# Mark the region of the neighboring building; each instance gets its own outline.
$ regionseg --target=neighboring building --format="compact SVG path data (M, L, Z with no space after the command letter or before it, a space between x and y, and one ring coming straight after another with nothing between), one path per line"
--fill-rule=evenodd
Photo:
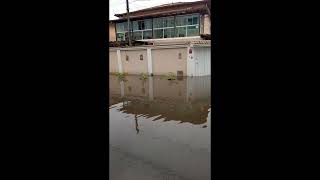
M200 37L201 34L210 34L211 29L211 25L210 12L206 1L197 1L195 2L182 2L162 5L144 9L132 12L130 12L130 24L132 35L132 40L160 39L164 38L189 37ZM109 35L110 41L125 41L128 33L127 26L127 13L114 15L120 19L109 21Z
M109 22L109 41L116 41L116 33L115 28L116 24L112 22Z

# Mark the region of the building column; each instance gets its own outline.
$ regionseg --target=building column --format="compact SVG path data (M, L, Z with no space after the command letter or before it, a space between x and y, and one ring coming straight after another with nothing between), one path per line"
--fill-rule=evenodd
M117 50L117 57L118 67L119 73L123 73L122 65L121 56L120 50Z
M147 57L148 71L148 75L152 75L153 74L152 67L152 53L151 55L152 51L151 53L151 48L148 48L147 51Z

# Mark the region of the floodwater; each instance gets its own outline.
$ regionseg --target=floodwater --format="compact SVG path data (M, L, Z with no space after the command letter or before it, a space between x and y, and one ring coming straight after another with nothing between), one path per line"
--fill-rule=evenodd
M163 77L156 76L141 80L139 76L126 76L125 80L121 81L115 76L109 75L110 90L109 99L110 126L110 155L109 160L110 176L110 180L209 180L211 177L211 156L210 141L211 99L210 91L211 81L210 77L202 77L184 78L170 81Z

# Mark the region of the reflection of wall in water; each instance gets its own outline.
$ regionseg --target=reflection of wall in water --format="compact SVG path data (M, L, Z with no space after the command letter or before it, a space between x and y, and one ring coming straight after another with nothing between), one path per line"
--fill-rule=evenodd
M123 87L120 86L120 81L117 76L109 76L110 81L110 94L116 95L120 95L122 90L125 97L138 98L143 98L151 100L163 101L170 102L168 101L191 102L201 100L206 100L210 102L211 98L210 92L211 86L211 81L210 76L198 77L188 77L181 80L177 80L171 81L167 80L166 77L155 76L153 77L149 76L146 80L140 80L140 76L126 76Z
M153 80L153 87L154 99L157 99L162 100L160 99L171 101L184 101L186 96L186 82L185 78L182 80L169 81L166 77L154 77Z
M182 80L169 81L164 77L149 77L145 80L141 80L139 76L127 76L126 81L122 82L124 84L121 89L120 82L115 75L114 77L110 77L110 92L112 104L123 102L123 106L120 110L124 113L133 114L141 114L150 118L152 117L159 116L157 119L164 119L164 121L175 120L177 121L188 122L195 124L201 124L206 123L209 109L211 104L210 89L210 77L185 78ZM123 98L120 92L124 94Z
M211 77L209 76L204 76L202 77L188 77L187 80L187 100L190 101L194 101L198 100L207 99L212 100L210 99L211 89Z
M165 102L152 101L148 102L144 102L135 100L129 102L124 104L119 110L123 113L139 115L143 115L148 118L153 118L151 117L159 116L153 120L163 119L163 121L172 121L170 120L180 121L183 123L188 122L194 124L203 124L207 122L208 110L211 105L207 102L198 102L195 104L190 105L186 103L179 103L169 104Z
M120 95L120 82L118 77L116 76L109 76L109 94Z
M144 80L142 80L141 81L140 76L127 76L126 79L124 87L125 96L131 96L148 97L149 95L149 90L148 92L149 83L148 79Z

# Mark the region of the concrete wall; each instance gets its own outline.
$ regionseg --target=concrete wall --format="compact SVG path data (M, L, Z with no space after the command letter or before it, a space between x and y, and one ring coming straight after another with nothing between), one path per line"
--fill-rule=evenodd
M135 74L148 73L147 58L147 50L121 50L121 59L123 70L123 72L126 72L130 74ZM143 55L143 60L140 60L140 55ZM129 60L127 62L126 57L127 55L129 58Z
M118 67L117 56L117 52L115 51L109 51L109 72L110 72L114 73L119 71Z
M173 49L154 49L152 50L153 72L154 75L166 75L170 72L177 74L177 71L183 71L183 75L186 76L187 74L187 48L177 48ZM179 53L181 53L181 59L179 59Z
M116 35L115 24L113 23L109 23L109 41L116 41Z
M187 77L187 47L179 47L175 48L159 48L151 50L152 68L152 73L155 75L166 75L171 72L177 75L177 71L183 71L183 75ZM124 73L141 75L139 74L143 73L148 74L148 62L147 49L139 49L131 50L125 49L127 50L120 50L122 68ZM116 48L113 50L109 50L109 72L119 72L117 52ZM143 60L140 60L140 55L143 55ZM181 59L179 59L179 53L181 53ZM130 57L126 60L126 56Z
M211 34L211 23L210 16L207 14L205 14L203 18L204 23L203 32L205 34Z

